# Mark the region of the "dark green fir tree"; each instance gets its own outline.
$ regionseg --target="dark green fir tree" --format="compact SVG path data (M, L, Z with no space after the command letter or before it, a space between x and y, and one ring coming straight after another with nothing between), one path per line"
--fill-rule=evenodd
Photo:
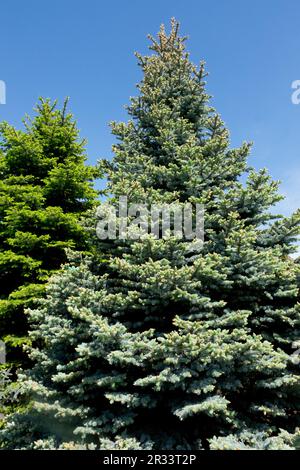
M49 275L56 271L66 259L65 248L87 250L85 231L79 222L83 213L95 205L97 194L92 185L96 172L95 168L85 165L84 141L80 141L76 124L67 110L67 99L62 110L58 109L55 103L41 99L37 106L34 119L26 118L24 130L17 130L6 122L0 125L0 319L0 339L5 342L8 364L16 367L24 364L23 345L31 342L27 334L28 324L24 310L33 305L34 299L44 295L44 285Z
M112 162L103 163L107 171L111 205L118 205L119 196L127 196L128 203L161 204L202 204L205 210L205 240L201 248L197 240L181 239L171 233L162 239L145 232L141 238L99 242L99 265L92 258L81 263L71 259L60 274L53 276L48 284L46 298L30 313L33 329L30 336L34 345L43 335L44 345L31 349L30 356L36 365L30 372L20 377L20 387L32 402L30 410L9 416L1 438L5 448L118 449L292 449L297 447L300 401L298 361L294 348L299 334L299 266L291 257L299 230L300 212L288 218L272 215L270 208L279 201L278 186L265 171L256 171L247 165L249 144L230 149L229 134L219 116L210 106L204 83L204 64L198 68L191 64L175 20L172 27L169 35L161 28L157 39L151 38L151 55L137 58L143 74L138 97L133 98L128 109L130 119L128 123L112 123L113 134L118 137ZM119 212L117 222L124 222Z

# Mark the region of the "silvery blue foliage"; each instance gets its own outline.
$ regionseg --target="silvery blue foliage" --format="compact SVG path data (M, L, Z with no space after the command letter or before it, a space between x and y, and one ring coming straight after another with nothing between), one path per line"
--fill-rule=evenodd
M279 200L278 185L263 171L257 172L248 168L247 159L250 145L244 144L238 149L229 149L229 135L218 115L209 105L204 86L204 65L198 69L192 65L184 47L184 40L178 36L178 25L173 21L170 35L161 30L157 40L152 39L153 56L138 56L144 74L139 96L133 99L129 108L130 122L113 124L113 132L118 136L113 162L105 162L112 205L124 193L131 201L196 202L205 205L205 242L202 251L194 250L193 242L174 238L157 239L147 234L140 240L95 241L95 257L81 261L75 255L48 283L46 296L37 308L28 312L32 323L30 356L34 364L33 370L19 377L29 408L8 418L1 436L4 448L174 449L279 449L296 448L299 422L299 369L292 357L292 345L299 335L299 265L288 256L294 249L294 238L299 232L300 213L285 219L272 216L268 209ZM242 175L246 176L246 184L239 182Z

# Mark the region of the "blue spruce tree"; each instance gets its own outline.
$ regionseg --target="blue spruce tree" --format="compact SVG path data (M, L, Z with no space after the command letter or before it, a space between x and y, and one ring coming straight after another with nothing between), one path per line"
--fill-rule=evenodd
M179 36L177 23L173 19L170 35L161 27L157 40L151 37L151 56L137 56L143 75L138 94L128 107L129 123L112 123L113 134L117 136L113 161L101 163L108 175L108 189L111 194L110 204L117 207L119 196L127 196L128 203L161 204L202 204L205 208L205 240L201 249L195 240L180 239L173 234L159 239L148 232L138 239L98 241L98 256L80 262L74 252L62 273L52 277L47 287L47 297L30 314L32 325L31 339L36 346L29 353L35 365L31 371L20 376L20 386L30 405L23 413L15 413L7 419L1 438L4 448L192 449L288 449L297 447L299 418L299 371L294 349L299 333L299 266L291 257L299 230L300 212L288 218L271 215L270 208L280 200L277 182L272 181L265 170L256 171L248 166L249 144L236 149L230 148L228 132L218 114L211 108L205 88L203 63L198 69L191 63L185 48L185 39Z

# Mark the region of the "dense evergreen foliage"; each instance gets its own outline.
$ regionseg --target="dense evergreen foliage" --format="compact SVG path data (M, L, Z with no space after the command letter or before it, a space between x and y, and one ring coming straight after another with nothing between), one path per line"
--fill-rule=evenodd
M30 336L36 346L42 334L45 344L31 348L30 356L36 364L33 369L19 378L23 393L33 400L28 411L11 415L1 436L4 447L11 448L181 449L295 448L297 444L296 428L299 424L299 373L292 345L299 335L299 265L290 258L299 229L300 213L288 218L274 217L269 210L279 199L278 186L264 170L258 172L247 166L249 144L231 150L228 132L217 113L210 107L204 81L204 65L196 69L185 50L185 39L178 36L178 24L173 20L170 35L161 28L157 39L151 38L152 55L138 58L143 74L139 96L132 99L128 111L131 118L128 123L113 123L112 128L117 138L113 162L102 162L107 172L111 204L117 204L119 195L127 195L129 202L162 203L199 203L205 205L205 243L201 250L196 241L180 240L173 236L157 240L150 233L137 240L99 241L97 257L80 262L75 252L60 274L52 276L47 287L47 296L30 313L33 329Z
M32 304L34 299L43 295L45 282L51 273L55 272L66 259L65 249L69 248L86 250L86 235L79 221L81 215L95 204L97 194L92 185L92 181L96 175L96 169L85 165L84 141L79 141L76 124L66 109L67 100L62 110L57 109L56 104L46 100L40 100L33 119L25 119L25 130L17 130L7 123L2 123L0 129L0 316L0 337L6 344L9 363L18 366L25 361L21 351L22 346L30 341L27 335L27 320L23 310Z

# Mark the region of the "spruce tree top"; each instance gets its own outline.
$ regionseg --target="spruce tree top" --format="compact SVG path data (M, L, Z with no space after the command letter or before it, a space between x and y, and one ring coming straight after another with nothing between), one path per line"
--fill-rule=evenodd
M114 194L124 194L124 190L138 198L169 201L177 200L182 201L195 197L207 201L213 189L223 190L230 187L246 168L245 160L250 146L246 143L238 150L228 150L228 132L217 114L209 105L209 96L205 91L205 77L204 62L198 68L190 62L189 55L185 50L185 38L178 35L178 23L172 19L171 33L167 35L162 25L157 40L150 36L152 44L149 48L155 53L150 56L143 56L136 54L143 73L142 83L138 86L140 93L138 97L132 99L127 111L132 119L127 123L112 123L113 132L121 142L114 146L115 156L110 172L111 188Z

